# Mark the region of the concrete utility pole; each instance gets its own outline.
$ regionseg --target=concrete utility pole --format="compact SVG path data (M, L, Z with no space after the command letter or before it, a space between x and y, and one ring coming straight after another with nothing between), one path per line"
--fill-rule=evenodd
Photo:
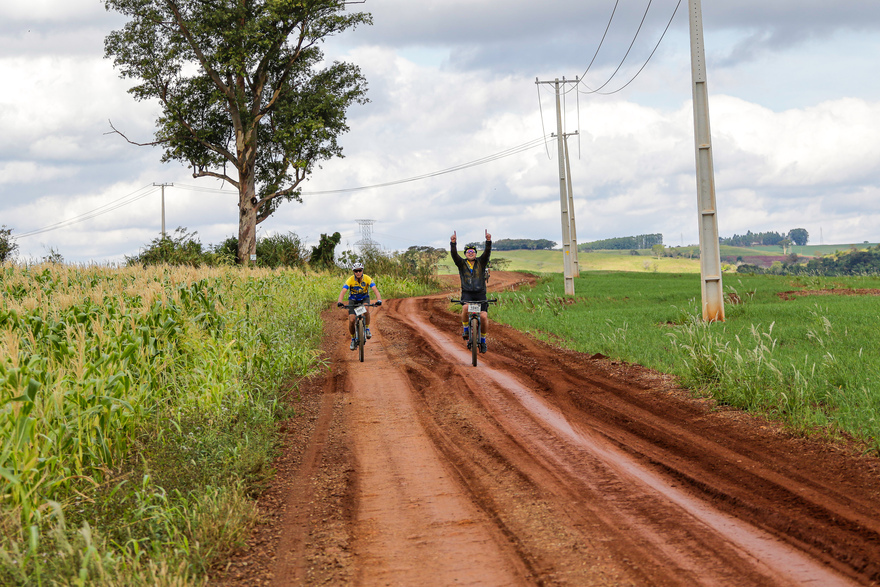
M162 183L162 184L153 183L153 186L161 187L161 234L163 239L166 238L165 215L165 187L173 187L173 183L166 184Z
M577 130L573 133L567 133L564 135L565 141L565 149L566 171L568 202L568 208L570 220L570 235L572 268L572 274L575 279L580 276L579 263L575 215L575 209L573 196L571 171L570 164L570 158L567 140L569 136L578 135Z
M565 295L574 295L573 266L571 250L571 226L565 151L564 137L562 125L562 114L560 104L560 86L569 83L578 83L578 77L574 80L556 79L552 82L541 82L536 77L536 84L553 84L555 88L557 128L556 136L558 149L560 200L563 256Z
M691 49L696 158L696 173L698 196L702 307L704 320L709 322L725 320L715 192L714 172L711 145L706 78L705 51L703 41L701 6L700 0L689 0L690 14L690 35Z

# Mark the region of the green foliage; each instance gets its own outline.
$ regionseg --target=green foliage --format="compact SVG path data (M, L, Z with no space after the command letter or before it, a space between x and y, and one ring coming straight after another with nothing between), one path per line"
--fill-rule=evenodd
M807 230L803 228L796 228L790 230L788 234L788 238L797 246L806 246L809 240L809 234Z
M438 262L447 255L447 250L428 246L413 246L402 252L394 252L386 253L374 248L368 248L360 253L345 250L340 256L338 266L348 269L356 262L364 263L366 273L381 283L379 288L383 295L389 296L393 295L387 284L396 283L401 292L410 295L426 294L439 288L438 273Z
M795 255L787 257L784 262L780 261L776 262L768 269L753 265L747 264L740 265L737 272L755 274L844 276L871 275L880 274L880 245L862 250L856 249L844 250L810 259L805 263L799 263L799 258Z
M880 453L880 357L874 352L880 316L876 310L876 295L781 296L785 292L804 290L841 290L844 294L863 289L880 289L880 276L849 277L738 275L734 286L726 285L726 323L704 323L701 317L699 275L676 274L583 272L575 281L576 298L566 300L558 293L563 291L562 275L551 275L530 291L499 293L502 303L492 310L494 319L588 354L598 353L680 376L685 385L722 403L763 413L786 423L795 430L828 434L844 433L863 441L869 449Z
M2 263L13 258L14 254L18 247L18 246L12 236L12 229L3 225L0 229L0 263Z
M316 269L327 270L335 268L335 248L341 241L341 235L338 231L329 236L322 233L318 245L312 247L311 253L309 259L309 264Z
M166 235L155 238L140 254L130 257L126 256L126 263L131 266L140 265L144 266L155 265L183 265L195 267L206 266L228 265L233 263L235 258L222 250L216 253L204 250L202 245L196 237L197 232L188 233L186 227L178 227L174 232L173 236Z
M357 65L325 61L319 44L325 39L371 21L368 14L347 11L345 4L333 0L206 2L199 0L105 0L105 6L129 19L123 28L110 33L105 40L105 57L111 58L122 77L136 81L129 91L137 101L156 100L161 108L154 143L163 147L163 161L177 160L191 167L194 177L210 176L223 179L239 188L240 241L246 244L240 251L249 251L257 224L270 216L283 201L300 200L300 185L320 162L343 154L337 138L348 130L345 111L354 104L366 104L366 83Z
M772 231L755 233L749 231L744 235L737 235L727 238L719 238L720 244L730 246L739 247L762 246L780 246L783 240L787 240L799 246L805 246L809 239L809 234L807 230L802 228L795 228L784 234Z
M546 239L502 239L497 241L493 241L492 245L493 251L512 250L546 250L553 249L557 243Z
M271 268L288 267L304 267L307 263L309 253L298 235L291 232L286 234L277 234L257 239L256 246L257 266ZM232 235L215 247L214 251L223 257L235 259L238 249L238 238Z
M658 244L663 244L663 235L658 233L599 240L578 244L578 251L597 250L614 250L649 249Z

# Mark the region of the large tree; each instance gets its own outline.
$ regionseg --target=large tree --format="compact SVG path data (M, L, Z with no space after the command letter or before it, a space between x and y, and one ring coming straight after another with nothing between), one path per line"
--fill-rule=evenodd
M799 246L804 246L808 243L809 235L808 231L803 228L796 228L789 231L788 238L795 244Z
M162 161L178 160L190 166L194 177L220 177L238 189L239 228L238 257L245 264L256 251L256 225L268 218L283 201L301 201L299 186L319 162L343 154L337 138L348 129L345 110L354 103L366 103L366 83L357 65L337 62L325 65L318 42L352 27L371 22L369 13L348 13L342 0L105 0L106 9L120 12L131 20L105 39L105 57L112 58L122 77L140 81L128 91L138 100L158 100L161 109L153 142L128 141L140 145L160 145L164 150Z

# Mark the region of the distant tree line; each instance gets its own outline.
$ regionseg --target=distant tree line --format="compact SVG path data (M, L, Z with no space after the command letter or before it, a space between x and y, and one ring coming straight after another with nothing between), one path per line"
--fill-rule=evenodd
M851 249L809 259L806 263L798 263L797 255L790 255L786 262L774 262L772 266L768 268L747 264L740 265L737 269L737 273L797 275L849 276L854 275L880 275L880 245L863 250Z
M795 245L804 246L808 243L809 238L809 234L807 230L802 228L796 228L791 230L786 234L771 231L765 232L754 233L750 231L743 235L735 235L729 238L719 238L720 245L725 245L739 247L747 247L755 245L770 246L780 246L786 239Z
M497 251L514 250L546 250L553 249L558 243L545 239L501 239L497 241L493 241L492 246L493 250Z
M646 234L634 236L620 237L595 241L584 243L578 245L578 250L587 250L591 249L602 250L623 250L646 249L652 249L654 245L663 245L663 235L659 233L655 234Z

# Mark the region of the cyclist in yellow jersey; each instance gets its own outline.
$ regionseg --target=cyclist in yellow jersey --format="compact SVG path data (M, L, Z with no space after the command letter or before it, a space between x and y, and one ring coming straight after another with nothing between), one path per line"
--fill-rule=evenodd
M339 295L338 302L338 307L344 307L343 298L348 291L348 299L351 305L370 303L370 290L374 291L377 299L376 304L377 306L382 304L381 296L378 290L377 285L369 276L364 274L364 268L362 263L358 262L353 265L353 275L346 280ZM357 346L357 340L355 330L355 317L354 307L349 307L349 330L351 337L350 349L354 351ZM371 339L370 324L370 314L368 306L365 316L365 335L366 339Z
M480 350L485 354L487 345L485 335L488 328L488 311L486 275L491 253L491 236L486 229L485 234L485 250L478 258L476 248L472 246L466 246L464 259L458 254L456 245L457 241L456 231L450 238L450 249L451 257L458 269L461 282L461 294L460 299L465 302L470 301L482 301L480 318L481 330ZM468 309L465 303L461 312L463 331L462 335L465 340L469 338L468 315Z

